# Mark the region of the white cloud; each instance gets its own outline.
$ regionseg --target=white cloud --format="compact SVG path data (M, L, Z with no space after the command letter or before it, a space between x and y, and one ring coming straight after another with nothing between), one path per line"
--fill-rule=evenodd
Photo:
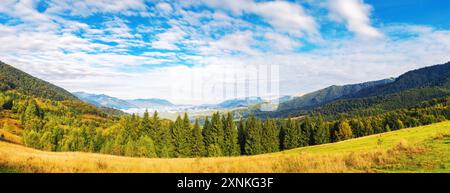
M273 48L273 51L278 52L288 52L292 51L296 48L302 45L294 39L292 39L289 37L278 33L270 32L269 32L265 34L265 38L269 40L267 46Z
M155 6L155 7L165 13L171 13L173 10L171 5L167 3L163 2L159 3Z
M208 46L203 48L203 54L210 55L214 53L221 55L224 54L232 54L236 52L240 52L249 55L256 55L260 53L257 50L252 48L253 43L254 45L253 33L250 31L239 31L234 33L226 35L220 39L216 41L209 42Z
M186 33L176 26L175 26L162 33L156 35L157 40L152 42L151 45L154 48L158 49L173 50L177 50L180 48L175 44L180 42L179 41L183 39L186 34Z
M337 21L345 23L348 30L357 34L358 35L368 37L380 37L383 35L378 30L371 25L370 20L371 6L363 2L363 0L329 0L328 9L329 7L331 18Z
M80 16L86 17L98 13L117 13L125 15L135 15L139 14L139 12L147 10L144 0L129 0L125 1L109 0L73 0L65 1L57 0L53 0L49 2L48 1L49 7L45 12L58 14L62 13L67 12L71 15Z
M217 0L204 0L203 3L218 9L223 9L231 11L234 15L240 15L247 13L257 14L263 18L277 30L289 33L293 35L300 36L304 35L305 33L311 36L318 36L318 27L314 18L306 13L302 6L298 4L291 3L283 1L256 2L252 0L231 0L227 1ZM194 6L201 1L193 2Z

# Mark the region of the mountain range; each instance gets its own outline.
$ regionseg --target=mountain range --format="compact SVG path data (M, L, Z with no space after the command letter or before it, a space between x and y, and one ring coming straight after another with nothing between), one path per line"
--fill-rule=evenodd
M81 100L85 101L98 106L102 106L125 110L135 108L146 108L167 107L171 107L175 105L166 100L162 99L150 98L152 99L133 99L129 100L121 99L103 94L92 94L84 92L74 92L73 94Z
M351 113L359 114L363 113L368 114L376 112L383 112L399 108L407 108L419 104L423 101L450 95L450 61L444 64L435 65L409 71L396 78L389 78L383 80L350 85L338 86L332 86L281 103L276 111L268 112L264 112L253 109L251 114L255 114L261 117L276 117L299 116L314 113L318 113L330 115L342 113L353 114Z

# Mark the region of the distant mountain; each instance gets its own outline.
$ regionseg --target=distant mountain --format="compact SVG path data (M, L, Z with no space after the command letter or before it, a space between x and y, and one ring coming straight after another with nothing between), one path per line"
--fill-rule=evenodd
M105 107L109 107L117 109L127 109L133 108L137 107L130 103L125 100L120 99L106 95L102 94L92 94L84 92L74 92L73 94L79 98L80 100L93 104L97 106Z
M311 113L319 113L330 116L337 115L340 113L362 115L374 114L402 108L408 108L413 107L425 101L445 97L450 95L450 62L443 64L431 66L410 71L403 74L397 78L384 80L380 82L372 82L360 84L355 88L351 88L356 85L350 85L350 88L346 88L333 86L305 95L282 104L277 111L269 112L254 112L261 117L276 117L299 116Z
M65 100L79 100L69 92L61 88L43 80L34 77L26 73L11 66L0 61L0 86L2 90L15 89L20 92L24 94L49 99L60 101Z
M395 78L385 79L376 81L372 81L363 83L338 86L334 85L299 97L295 97L290 100L286 100L283 102L281 102L278 109L281 110L297 109L307 107L317 106L318 105L323 104L347 95L356 93L364 89L369 88L380 85L384 85L393 82Z
M216 107L221 108L234 108L243 107L247 107L251 105L258 104L264 102L264 100L260 97L248 97L244 98L232 99L224 101L216 105Z
M140 99L126 100L117 98L102 94L92 94L84 92L74 92L76 93L72 93L79 98L79 99L90 103L98 106L115 108L118 109L144 108L151 108L160 107L173 106L173 104L166 100L162 99Z
M348 95L344 98L358 98L363 97L384 95L398 92L410 89L424 87L442 86L446 87L450 86L450 61L445 64L435 65L414 70L407 72L397 78L389 84L379 85L369 88L365 88L356 93Z
M161 99L153 98L151 99L141 99L125 100L129 103L133 105L138 108L142 108L157 107L166 107L173 106L175 105L165 99Z

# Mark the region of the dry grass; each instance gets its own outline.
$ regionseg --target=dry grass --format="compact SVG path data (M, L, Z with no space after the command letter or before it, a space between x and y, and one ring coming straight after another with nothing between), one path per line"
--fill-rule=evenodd
M396 162L398 155L408 153L417 153L416 148L409 146L403 142L389 150L377 150L372 152L360 153L318 154L303 153L295 154L279 154L237 157L201 158L182 158L170 159L156 158L152 159L148 158L134 158L99 154L76 152L46 152L4 142L0 142L0 165L12 167L25 172L167 172L171 173L186 172L254 172L258 173L263 172L373 172L372 168L381 164L391 164Z
M359 138L336 143L301 148L275 153L252 156L205 158L135 158L92 153L74 152L47 152L5 142L0 142L0 166L8 167L25 172L166 172L170 173L191 172L205 173L214 172L247 172L258 173L281 172L375 172L387 170L402 165L401 160L410 157L416 157L421 155L426 151L422 143L427 140L437 140L450 137L450 121L440 123ZM437 162L446 162L444 159ZM382 144L378 143L381 138Z

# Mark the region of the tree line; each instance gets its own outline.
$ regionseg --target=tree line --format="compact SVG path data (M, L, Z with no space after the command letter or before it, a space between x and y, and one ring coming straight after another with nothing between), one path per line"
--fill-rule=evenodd
M73 110L66 109L61 112L52 110L48 107L42 109L35 100L31 99L17 103L14 99L11 106L9 97L0 97L7 100L8 105L3 105L18 113L24 129L23 139L26 146L52 151L75 151L98 152L108 154L142 157L203 157L253 155L278 151L311 145L315 145L333 142L411 127L429 124L450 119L449 101L450 97L436 99L422 103L414 108L402 109L376 115L366 116L357 115L351 116L343 114L337 118L325 118L319 114L292 118L262 119L251 116L245 119L234 120L231 113L223 114L215 113L210 117L206 117L202 126L197 119L192 124L187 114L180 116L174 121L159 118L157 111L151 115L146 111L142 117L136 115L124 116L115 119L98 117L94 119ZM74 115L67 116L71 111Z

